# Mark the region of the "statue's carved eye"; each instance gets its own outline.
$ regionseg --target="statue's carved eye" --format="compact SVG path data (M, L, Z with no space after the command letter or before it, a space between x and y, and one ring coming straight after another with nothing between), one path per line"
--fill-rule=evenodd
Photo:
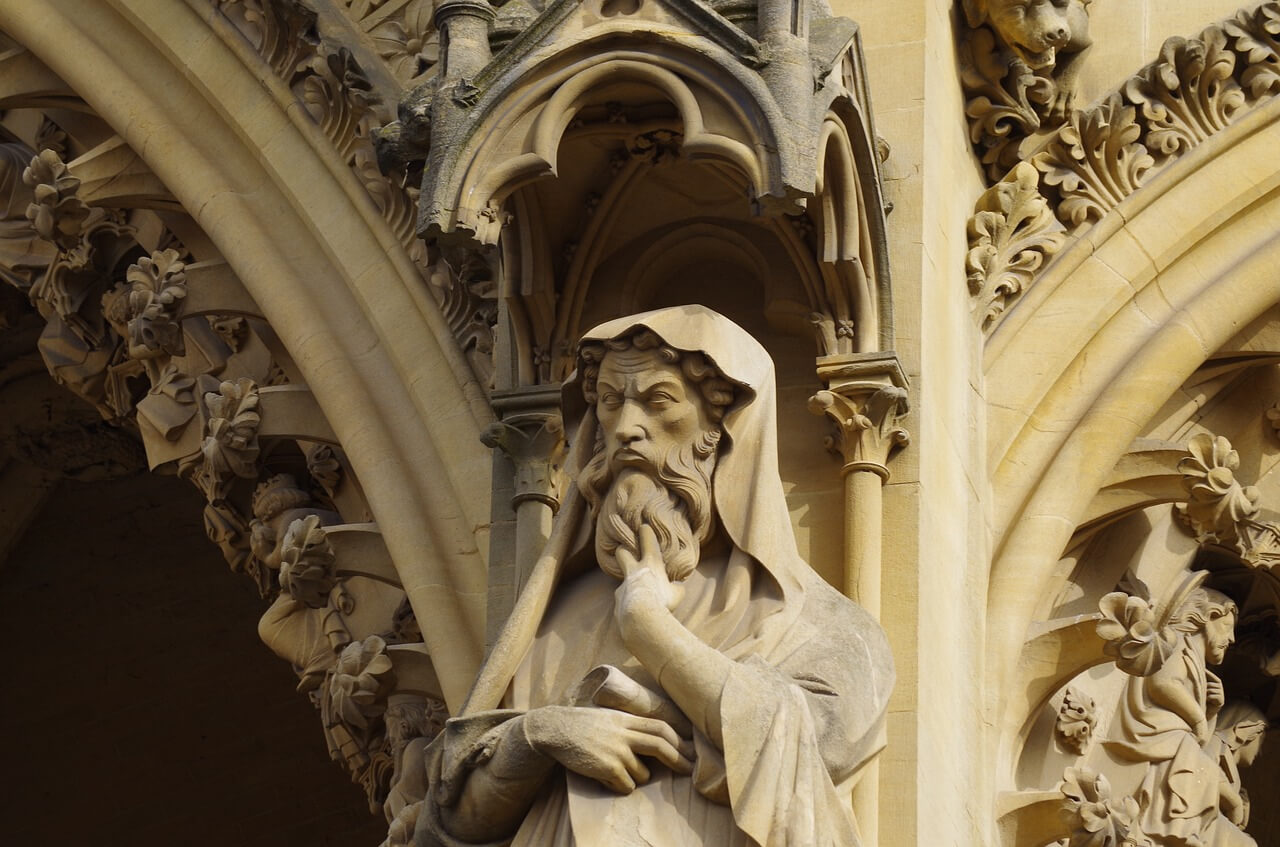
M622 405L623 399L621 393L613 391L605 392L600 395L600 404L608 409L614 409L618 408Z
M650 405L659 406L665 406L675 402L675 398L670 394L666 392L659 391L650 395L649 400Z

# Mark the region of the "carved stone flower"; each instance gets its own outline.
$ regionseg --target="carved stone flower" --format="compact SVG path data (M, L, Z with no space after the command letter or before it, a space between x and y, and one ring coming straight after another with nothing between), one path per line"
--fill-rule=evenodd
M439 61L439 35L432 24L433 4L427 0L419 0L407 7L403 20L389 19L379 24L371 30L370 35L380 56L386 60L393 74L402 82L406 82L424 73Z
M1063 746L1079 755L1087 748L1097 721L1094 700L1083 692L1070 686L1065 692L1063 701L1057 716L1055 727Z
M182 326L177 319L178 302L187 296L185 263L180 260L178 250L168 249L140 259L128 269L126 277L130 286L128 298L128 342L130 355L136 358L147 358L162 354L181 356L185 351Z
M1258 512L1260 493L1256 487L1240 485L1234 475L1240 464L1239 456L1226 438L1201 432L1188 442L1188 457L1179 462L1178 469L1183 474L1183 484L1189 495L1187 504L1180 508L1180 513L1202 542L1230 543L1238 537L1238 525Z
M202 445L202 451L209 470L220 478L232 475L247 478L257 477L256 461L259 451L257 435L261 419L257 410L259 401L257 386L251 379L242 378L234 382L225 381L220 384L218 393L206 393L205 402L210 414L207 426L207 434Z
M329 687L329 695L332 711L346 723L363 729L368 727L371 720L382 715L386 709L386 697L394 687L395 679L392 662L386 651L386 644L380 636L373 635L348 645L339 655Z
M33 189L34 201L27 206L26 215L39 235L65 249L73 247L78 241L81 225L89 214L90 208L76 196L82 181L72 175L55 151L46 148L33 158L23 174L23 182Z
M1105 652L1115 658L1117 667L1131 675L1146 676L1158 669L1172 652L1173 640L1170 635L1157 630L1154 609L1148 601L1122 592L1112 592L1103 597L1099 604L1103 617L1096 626L1097 634L1106 641Z
M1138 823L1140 808L1134 797L1113 800L1111 786L1105 776L1086 768L1068 768L1065 773L1062 791L1067 800L1066 809L1069 818L1074 818L1076 832L1070 840L1072 847L1153 847L1153 842L1141 829Z
M335 555L328 541L318 515L309 515L304 518L294 520L287 529L281 547L279 576L281 587L295 599L311 608L320 608L327 604L328 596L337 584L335 569Z

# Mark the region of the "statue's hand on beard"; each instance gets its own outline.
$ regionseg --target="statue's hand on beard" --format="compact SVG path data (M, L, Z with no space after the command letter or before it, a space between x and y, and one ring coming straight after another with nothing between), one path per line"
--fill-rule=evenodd
M639 528L638 537L639 546L638 555L625 547L618 547L614 556L623 573L622 583L615 593L615 611L621 621L633 607L640 604L648 605L657 604L669 610L675 608L683 594L683 584L672 580L655 531L652 527L646 525Z

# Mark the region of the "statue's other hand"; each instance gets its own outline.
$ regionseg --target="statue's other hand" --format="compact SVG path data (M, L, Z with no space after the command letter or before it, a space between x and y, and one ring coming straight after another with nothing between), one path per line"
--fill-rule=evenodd
M524 715L524 730L530 747L572 771L595 780L615 792L627 794L649 779L651 773L640 757L651 757L677 773L692 773L692 743L679 737L675 730L664 721L633 715L614 709L552 705L531 710Z

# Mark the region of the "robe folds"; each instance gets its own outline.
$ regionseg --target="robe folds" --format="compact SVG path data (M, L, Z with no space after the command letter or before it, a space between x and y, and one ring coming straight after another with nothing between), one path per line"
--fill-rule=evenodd
M602 323L584 336L584 342L603 342L648 329L675 350L701 353L734 388L732 404L724 411L711 488L714 512L731 551L698 563L672 613L677 622L733 662L713 711L690 723L678 710L670 722L694 737L694 770L689 776L674 773L647 758L652 777L625 797L557 765L538 788L533 805L513 832L496 834L488 847L857 847L850 792L859 770L883 747L885 714L895 672L884 631L868 613L825 583L799 555L778 467L775 379L771 357L749 333L714 311L691 304ZM546 705L610 705L583 695L605 667L645 700L673 704L623 643L613 610L618 582L595 566L592 522L578 491L571 489L557 516L552 535L458 717L451 719L427 751L429 788L415 832L415 847L478 847L451 835L444 824L464 796L468 779L523 727L522 714ZM566 470L575 479L599 438L593 409L585 400L580 369L563 386L566 428L573 433ZM715 725L718 716L723 749L695 728ZM477 809L501 808L503 798L490 796Z
M674 616L704 641L736 661L720 700L724 751L695 729L695 769L689 776L675 774L650 759L652 779L623 797L591 780L557 768L511 840L491 843L525 847L693 847L700 844L721 847L842 847L859 844L850 811L853 776L883 744L885 642L867 614L814 577L799 615L785 615L772 582L751 558L737 550L722 567L702 567L690 577ZM573 705L583 677L599 665L611 665L652 692L658 686L622 644L613 615L615 579L599 571L582 575L558 594L528 655L512 681L503 708L452 720L438 743L437 803L460 793L470 770L488 760L518 715L544 704ZM466 844L438 831L435 842L450 847Z

